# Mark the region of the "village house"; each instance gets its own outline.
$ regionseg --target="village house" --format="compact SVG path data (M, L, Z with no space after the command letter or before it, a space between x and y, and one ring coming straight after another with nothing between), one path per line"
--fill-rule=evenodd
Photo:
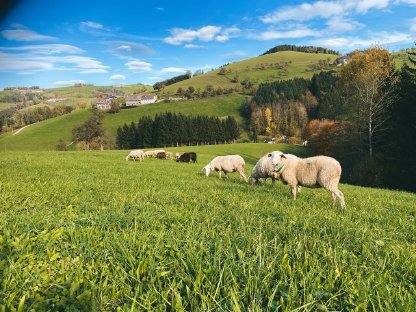
M155 94L146 94L141 97L141 102L142 106L144 104L148 104L155 103L157 100L157 95Z
M130 95L126 97L126 107L137 106L141 104L142 95Z
M113 99L117 99L117 96L113 95L110 96L104 99L101 99L96 102L96 105L97 109L104 110L109 110L111 107L111 102Z

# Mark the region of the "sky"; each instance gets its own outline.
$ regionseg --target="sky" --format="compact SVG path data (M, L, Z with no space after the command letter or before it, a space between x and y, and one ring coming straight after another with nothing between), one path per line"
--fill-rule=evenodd
M205 72L224 64L257 56L276 45L285 44L321 46L345 53L357 49L363 49L378 45L392 51L416 46L416 0L348 0L300 1L242 0L238 1L216 0L205 1L155 0L117 1L75 0L69 1L25 0L11 1L12 5L2 5L0 19L0 88L11 86L37 86L48 88L67 86L76 83L91 83L95 85L150 84L190 71L201 70Z

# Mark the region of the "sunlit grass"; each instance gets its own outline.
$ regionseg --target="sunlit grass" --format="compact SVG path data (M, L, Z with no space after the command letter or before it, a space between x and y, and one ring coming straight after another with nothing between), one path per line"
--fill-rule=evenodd
M205 178L201 168L215 155L238 153L246 159L248 176L258 157L273 148L305 155L309 152L300 146L257 144L240 144L203 147L169 149L173 151L197 151L199 163L191 164L145 158L143 163L123 160L128 151L96 152L9 152L0 154L0 310L17 309L20 303L22 310L125 310L248 311L337 310L410 311L415 307L416 247L415 235L416 195L408 193L340 185L346 197L347 210L331 209L329 193L322 189L303 189L296 201L291 200L288 187L279 182L274 189L269 182L264 186L251 186L239 180L238 174L230 174L230 180L220 180L215 173Z

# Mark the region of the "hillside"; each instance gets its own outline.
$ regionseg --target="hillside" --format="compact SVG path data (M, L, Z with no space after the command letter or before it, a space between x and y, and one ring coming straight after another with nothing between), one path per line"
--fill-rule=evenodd
M141 116L153 116L158 113L167 112L172 112L193 115L203 115L216 116L220 117L229 115L234 116L241 126L243 121L240 112L241 108L246 101L245 97L237 95L224 96L189 101L171 102L162 102L149 105L140 106L135 108L122 110L116 114L104 113L104 127L115 137L117 128L125 123L130 124L132 121L137 122ZM9 150L54 150L57 143L61 139L68 143L72 141L72 135L71 131L74 126L82 123L92 114L90 110L76 110L69 114L37 123L30 126L15 135L8 133L0 136L0 151Z
M0 167L1 183L0 237L0 309L7 310L71 310L220 311L362 311L413 311L416 304L415 279L416 275L415 240L416 194L340 184L340 188L345 194L347 209L331 208L327 190L303 188L296 201L290 198L289 187L279 182L272 188L269 180L265 186L253 186L240 181L236 173L230 174L229 180L219 179L215 172L206 178L200 169L216 155L234 153L243 155L247 164L245 172L249 174L257 159L272 147L268 144L237 144L231 145L192 147L198 155L198 164L148 159L141 163L123 160L127 151L81 152L52 152L2 153ZM308 149L286 145L273 145L274 149L303 155ZM183 152L185 148L168 149Z
M219 74L221 68L209 72L174 84L166 87L163 92L175 93L179 87L186 90L190 85L196 89L200 88L202 91L207 85L211 85L215 88L221 87L224 88L231 88L242 85L239 83L249 78L255 85L265 82L290 79L296 77L303 77L308 78L321 70L319 69L314 70L312 66L320 61L329 61L331 64L338 56L330 54L317 54L288 51L283 51L260 56L233 63L223 67L229 72L224 75ZM231 82L237 73L239 82Z

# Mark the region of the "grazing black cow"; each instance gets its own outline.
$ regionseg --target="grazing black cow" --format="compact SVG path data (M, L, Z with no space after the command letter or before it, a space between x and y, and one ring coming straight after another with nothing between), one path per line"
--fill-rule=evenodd
M195 152L187 152L183 154L175 161L178 162L192 162L196 163L197 161L197 156Z
M159 152L158 154L157 152L156 158L161 159L167 159L167 156L165 152Z

